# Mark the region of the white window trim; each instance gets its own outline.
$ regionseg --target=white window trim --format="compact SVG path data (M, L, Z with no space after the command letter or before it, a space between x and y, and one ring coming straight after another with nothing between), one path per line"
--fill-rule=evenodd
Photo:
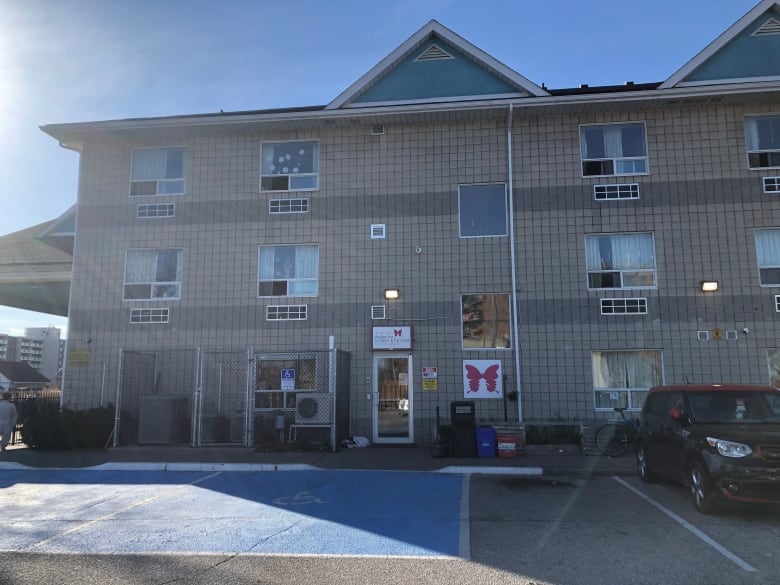
M754 248L756 255L756 266L758 282L761 288L775 288L780 287L780 282L771 284L763 284L761 276L761 269L780 269L780 262L776 265L770 265L762 266L759 262L758 254L759 255L756 237L756 233L763 231L771 231L780 232L780 228L759 228L754 230Z
M600 202L622 201L629 200L637 200L640 198L639 183L632 183L606 184L594 184L593 187L594 200ZM621 192L628 192L630 196L624 197L619 196ZM599 190L604 190L604 196L599 198ZM609 196L616 193L618 196Z
M259 192L264 193L281 193L304 192L314 192L319 190L320 186L320 141L317 139L296 139L292 140L270 140L261 142L260 147L260 166L259 171L260 177ZM263 165L262 157L263 147L267 144L281 144L304 143L317 143L317 173L298 173L297 176L314 176L318 179L316 187L290 189L263 189L262 184L263 177L288 176L288 188L290 174L284 175L263 175L262 163Z
M650 176L651 170L648 143L648 139L647 126L645 121L634 121L633 120L618 122L607 122L580 124L578 128L580 168L581 177L584 179L596 179L606 177ZM642 124L644 131L644 145L646 153L644 157L623 157L619 159L609 159L605 158L599 159L582 159L582 127L605 126L619 126L630 125L634 124ZM583 171L583 162L602 160L613 160L613 170L616 168L615 161L620 160L646 160L646 171L638 173L615 173L604 175L585 175Z
M131 149L130 161L128 193L131 199L135 199L141 197L164 197L166 196L179 197L186 194L187 190L187 182L186 178L187 172L187 148L182 145L172 145L168 146L135 147ZM148 150L171 150L174 149L179 149L183 151L182 171L183 176L179 179L160 179L138 180L133 180L133 159L135 151ZM132 185L136 182L149 182L153 180L158 182L158 192L160 182L166 182L181 181L183 186L182 191L173 193L159 193L143 195L132 195Z
M762 178L762 183L763 193L770 194L780 194L780 176L767 176ZM767 187L771 185L775 189L768 189Z
M743 121L744 136L746 148L746 152L745 156L748 170L753 171L764 171L774 169L780 169L780 164L769 166L761 166L753 167L750 163L750 154L757 153L780 153L780 149L760 150L749 150L747 142L747 122L748 118L759 118L763 117L767 118L772 117L780 117L780 113L770 112L771 113L749 114L745 114Z
M305 243L299 244L265 244L257 247L257 279L256 290L261 282L276 282L284 280L288 283L288 291L290 282L301 281L307 281L316 280L316 292L311 294L297 294L275 295L260 295L258 289L257 299L275 299L298 298L313 298L319 296L319 284L320 248L319 244ZM290 246L294 247L311 246L317 247L317 275L315 278L271 279L260 279L260 257L261 249L269 247L275 248L280 247L288 247Z
M641 406L635 407L631 398L632 392L647 392L652 386L647 387L625 388L598 387L595 385L596 379L593 369L594 362L593 357L594 353L629 353L652 352L659 354L660 379L657 383L660 385L664 383L664 355L663 350L654 348L640 349L631 348L633 349L607 350L592 350L590 354L590 365L592 372L592 393L594 412L614 412L614 407L600 407L596 406L596 392L628 392L628 402L630 406L626 410L632 412L641 412Z
M125 281L127 268L127 257L129 253L134 252L160 251L163 250L177 250L180 254L182 280L184 272L184 253L183 248L132 248L125 251L125 261L123 269L123 278L122 291L123 301L136 302L150 302L173 301L181 299L182 281L139 282L131 282L129 283ZM178 295L169 297L158 297L150 296L150 298L125 298L125 289L127 285L144 285L149 283L152 287L155 285L178 285Z
M658 276L657 259L654 232L643 232L618 232L585 234L584 246L586 251L585 266L586 289L590 291L648 290L655 290L658 286ZM652 239L654 264L655 266L652 270L648 269L602 270L589 271L587 267L587 239L590 237L632 235L639 235L641 234L649 234ZM654 285L638 286L627 286L600 288L591 288L589 275L592 273L601 273L604 272L620 272L621 286L623 281L623 272L652 272Z

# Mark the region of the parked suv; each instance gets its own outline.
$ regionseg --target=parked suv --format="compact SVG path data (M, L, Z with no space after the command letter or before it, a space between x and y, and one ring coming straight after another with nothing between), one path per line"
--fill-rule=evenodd
M637 468L641 480L649 482L663 476L688 485L695 510L704 513L712 512L719 502L727 500L751 502L780 503L780 391L774 387L734 384L678 385L653 387L649 392L643 407L636 445Z

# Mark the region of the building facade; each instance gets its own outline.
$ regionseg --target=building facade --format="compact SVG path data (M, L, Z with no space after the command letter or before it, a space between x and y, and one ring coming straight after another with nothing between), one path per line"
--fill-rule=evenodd
M64 354L64 340L60 338L61 331L54 327L37 327L35 328L26 328L23 336L13 336L5 334L0 334L0 360L7 361L19 361L27 363L53 383L58 383L61 378L61 373Z
M486 421L599 420L617 407L640 408L648 387L661 383L737 381L780 385L780 4L764 0L665 82L553 90L533 83L433 20L326 106L292 109L44 126L44 131L81 153L64 402L78 408L119 401L131 371L126 352L195 350L198 356L177 394L216 386L220 412L227 373L221 360L211 386L201 368L203 351L235 351L232 385L246 388L245 419L249 427L262 415L293 416L312 353L334 347L349 354L349 432L380 442L428 442L438 409L446 420L455 401L474 400L477 418ZM172 377L156 355L146 387L164 387Z

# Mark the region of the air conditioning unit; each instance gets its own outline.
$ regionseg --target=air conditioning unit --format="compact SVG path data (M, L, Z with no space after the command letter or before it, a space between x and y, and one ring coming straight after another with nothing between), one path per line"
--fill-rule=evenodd
M301 424L324 425L331 424L332 420L332 395L328 393L298 393L296 396L296 401L295 424Z

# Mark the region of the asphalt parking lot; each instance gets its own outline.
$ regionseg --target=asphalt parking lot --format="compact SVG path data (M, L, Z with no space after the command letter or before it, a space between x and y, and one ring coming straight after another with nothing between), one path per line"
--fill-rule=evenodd
M449 582L540 583L583 585L685 583L696 585L777 583L780 572L780 509L734 507L711 517L693 512L685 487L664 483L645 485L634 477L604 477L582 478L444 474L427 472L314 470L282 472L222 472L51 470L0 471L0 506L5 520L0 552L5 559L39 557L43 568L52 556L65 555L71 567L96 554L121 559L152 554L203 563L206 555L224 555L210 570L214 582L219 582L219 571L239 568L263 561L263 572L273 571L267 559L289 557L291 564L280 566L279 582L305 558L323 563L361 563L382 576L381 565L392 559L405 561L403 576L413 582L431 574L430 562L435 562ZM398 583L398 575L388 575L377 583ZM148 563L138 563L138 572L147 570Z

